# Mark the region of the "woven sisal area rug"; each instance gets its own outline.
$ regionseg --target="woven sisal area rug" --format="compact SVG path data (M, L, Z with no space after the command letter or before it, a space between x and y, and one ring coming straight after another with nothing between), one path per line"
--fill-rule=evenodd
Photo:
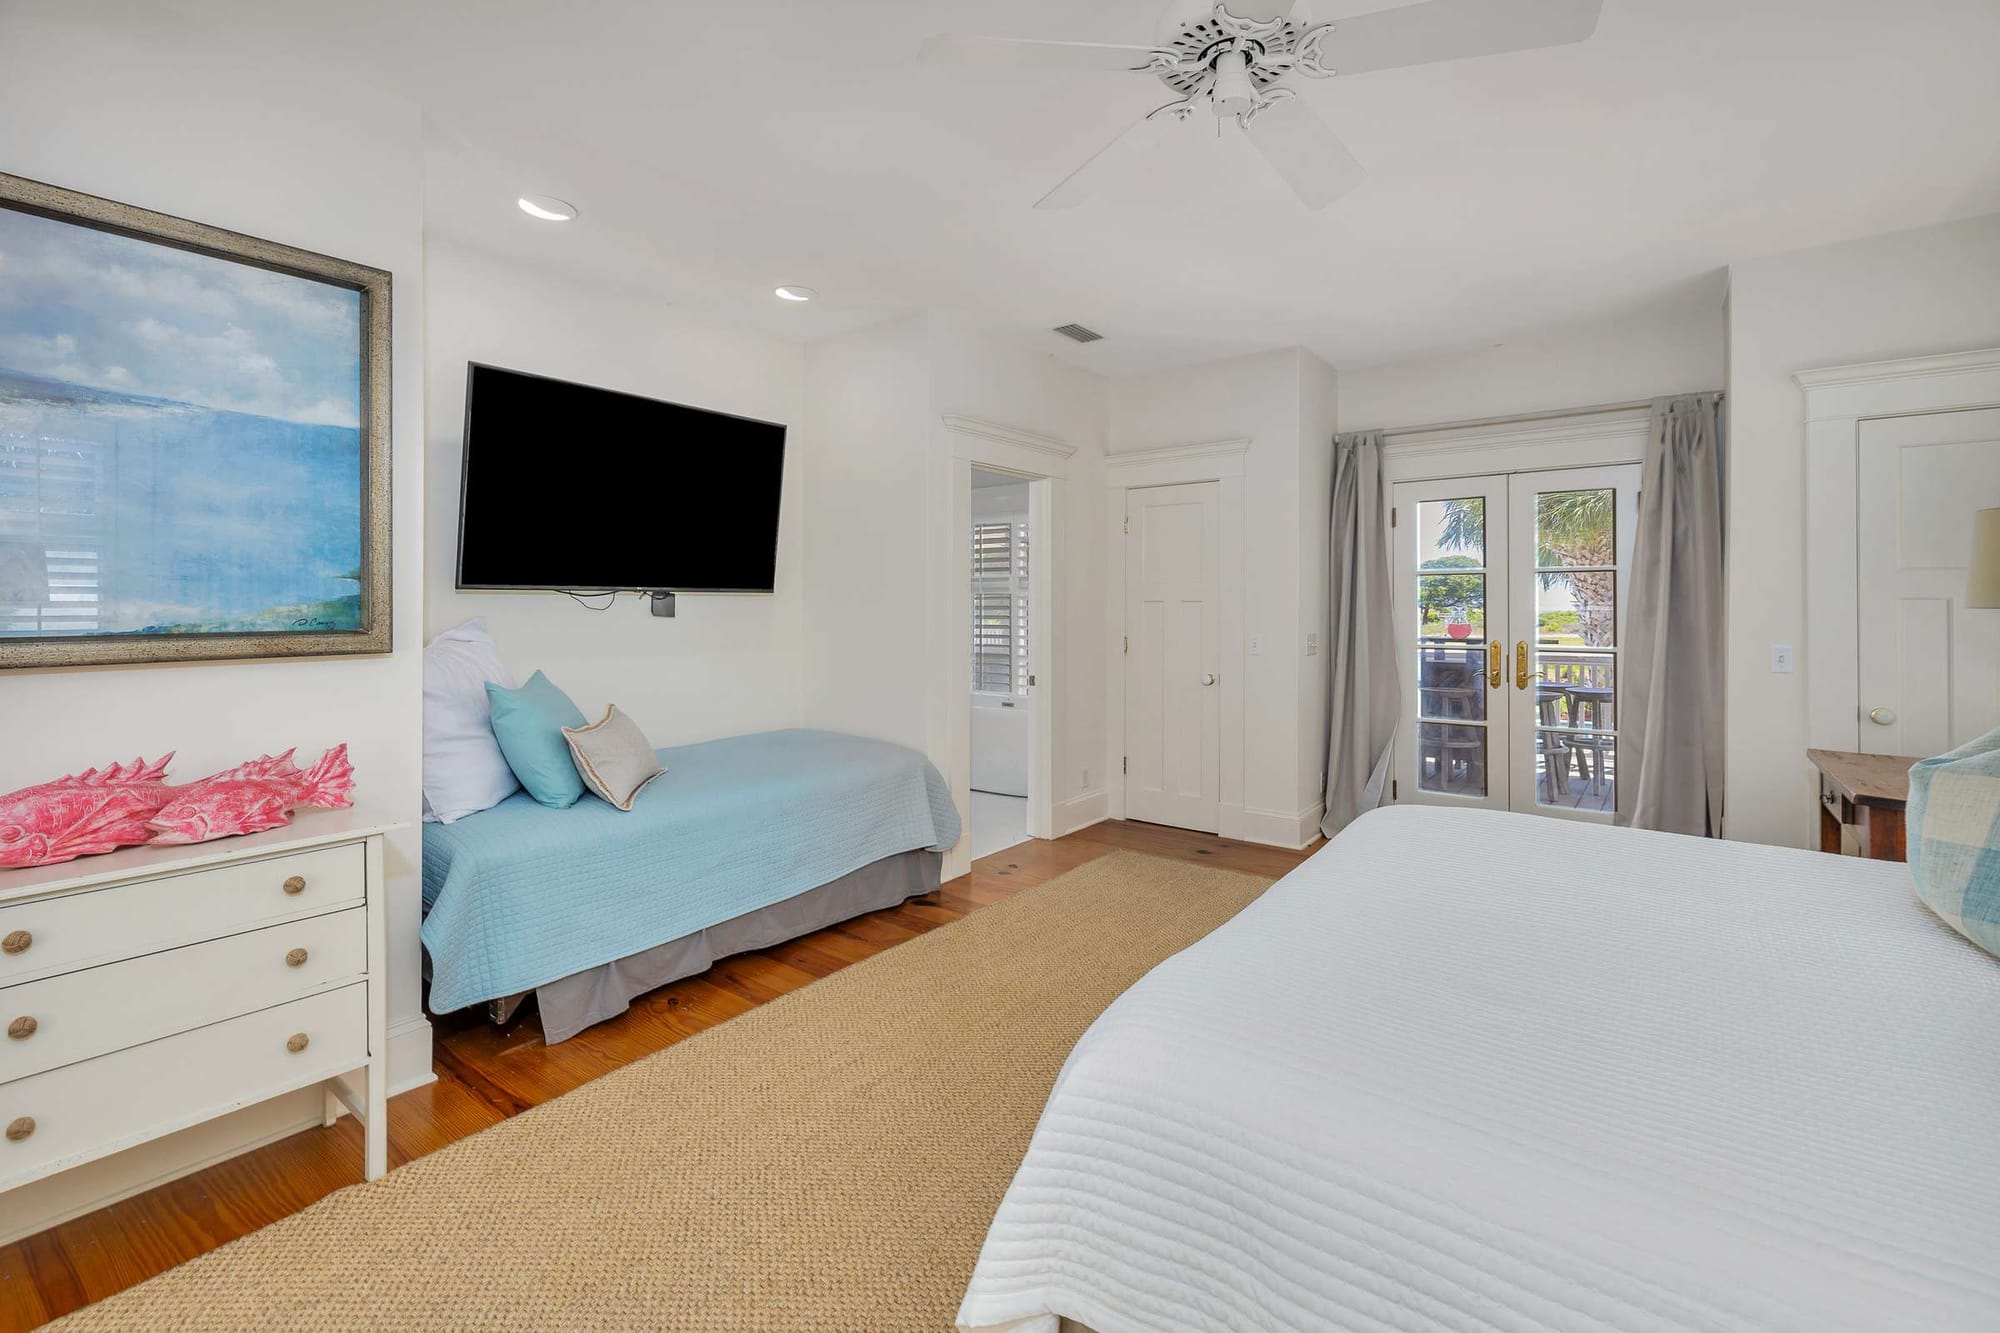
M949 1330L985 1231L1024 1150L1062 1061L1090 1021L1146 970L1227 920L1268 886L1265 879L1118 852L821 980L366 1184L345 1189L288 1218L57 1323L59 1330L649 1329L741 1333L787 1330Z

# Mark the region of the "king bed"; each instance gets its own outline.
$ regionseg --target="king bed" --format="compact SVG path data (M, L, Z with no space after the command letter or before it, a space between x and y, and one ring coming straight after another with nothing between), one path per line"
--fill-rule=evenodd
M1400 806L1368 815L1212 935L1156 968L1101 1015L1069 1057L987 1236L958 1318L963 1329L1054 1333L1060 1321L1097 1330L1554 1330L1969 1333L2000 1327L2000 965L1916 904L1903 865L1484 812Z
M885 742L813 730L785 730L658 750L665 772L641 789L629 813L589 795L570 809L545 808L524 792L449 825L426 824L424 834L424 942L433 1013L484 1004L502 1020L532 991L537 998L545 1041L555 1043L619 1013L643 992L704 970L719 957L771 945L938 888L942 852L958 841L961 823L941 775L919 752Z

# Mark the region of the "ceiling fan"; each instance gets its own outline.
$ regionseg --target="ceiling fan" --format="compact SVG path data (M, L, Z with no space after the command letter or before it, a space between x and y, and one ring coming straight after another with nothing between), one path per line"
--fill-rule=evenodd
M1165 14L1152 47L981 37L931 37L921 51L925 62L990 66L1115 71L1154 74L1176 97L1129 128L1036 203L1040 209L1068 208L1085 200L1108 168L1172 125L1186 122L1205 101L1220 121L1235 120L1253 145L1311 209L1320 210L1358 186L1365 171L1317 113L1284 81L1291 75L1322 78L1579 42L1595 31L1603 0L1431 0L1319 24L1304 12L1311 0L1176 0Z

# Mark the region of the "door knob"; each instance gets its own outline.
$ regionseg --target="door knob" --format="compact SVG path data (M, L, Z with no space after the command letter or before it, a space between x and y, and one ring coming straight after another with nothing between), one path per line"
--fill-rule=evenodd
M1204 673L1202 679L1202 683L1205 687L1216 685L1218 677L1213 673Z
M1893 709L1885 707L1876 707L1869 711L1868 716L1869 720L1876 725L1885 726L1893 725L1898 718Z

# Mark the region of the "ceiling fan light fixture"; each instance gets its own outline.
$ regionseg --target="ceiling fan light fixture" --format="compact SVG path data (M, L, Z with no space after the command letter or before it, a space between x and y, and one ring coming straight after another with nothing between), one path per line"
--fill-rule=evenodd
M774 293L779 299L794 303L805 303L814 300L818 294L813 288L795 284L785 284L775 288Z
M543 195L523 195L517 198L517 205L521 211L538 220L553 222L563 222L575 219L579 215L575 206L555 197Z

